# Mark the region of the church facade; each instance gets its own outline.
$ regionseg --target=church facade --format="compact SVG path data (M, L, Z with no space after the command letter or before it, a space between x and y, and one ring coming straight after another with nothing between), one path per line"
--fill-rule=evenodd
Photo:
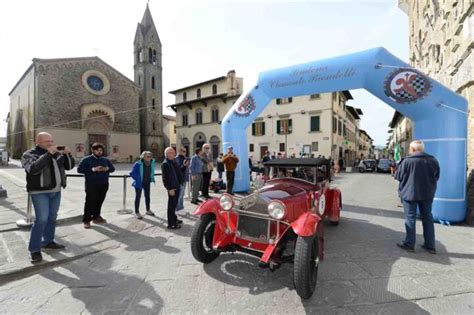
M135 64L134 62L135 77L133 81L97 57L49 59L33 59L32 64L10 92L10 111L8 125L7 147L14 158L18 158L26 150L34 145L36 134L46 130L53 135L56 144L70 146L74 157L79 158L90 153L90 145L95 142L103 143L106 149L106 155L119 162L127 162L135 160L143 150L149 150L158 158L163 157L162 89L161 44L148 6L141 23L138 23L134 44Z

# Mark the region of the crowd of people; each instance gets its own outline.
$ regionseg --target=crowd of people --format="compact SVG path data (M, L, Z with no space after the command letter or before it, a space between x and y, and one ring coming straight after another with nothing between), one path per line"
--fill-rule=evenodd
M51 134L44 132L37 134L36 145L33 149L24 152L21 161L26 173L27 191L31 197L35 213L35 220L32 227L29 245L30 259L33 264L42 261L41 250L60 250L66 247L54 241L57 214L60 206L61 196L61 189L66 188L66 171L74 168L75 162L68 147L56 145ZM192 198L191 203L198 205L204 201L198 198L210 199L209 190L214 164L209 144L205 144L200 148L196 149L191 159L187 157L187 151L184 147L180 149L178 155L172 147L166 148L164 152L165 158L161 166L163 184L168 193L167 214L167 228L173 230L180 229L183 222L179 217L188 214L184 209L184 194L187 183L191 180ZM105 149L101 143L94 143L91 147L91 154L81 159L77 167L78 173L83 174L85 179L85 199L82 222L85 229L91 229L91 223L98 224L104 224L108 222L101 216L101 210L109 188L109 175L115 171L115 167L109 159L104 156ZM145 199L146 215L154 216L155 214L151 209L151 184L155 182L155 167L156 163L151 151L144 151L134 164L129 174L133 181L132 185L135 190L134 212L136 219L144 219L139 210L143 191ZM222 180L222 172L226 171L227 186L226 193L233 194L235 172L239 159L233 152L233 148L228 146L226 154L220 154L216 161L216 165L220 180Z
M26 186L34 207L35 219L31 232L28 248L32 264L42 261L41 250L60 250L66 247L54 241L57 214L60 206L61 192L66 186L66 171L74 168L75 162L68 147L55 145L51 133L39 132L36 139L36 146L23 154L21 161L26 173ZM423 142L415 141L410 144L410 155L404 158L397 166L395 177L399 182L399 194L405 213L406 239L397 245L402 249L413 252L416 238L416 214L419 209L423 225L425 243L421 247L431 253L436 253L434 227L431 209L440 173L439 164L434 157L425 153ZM199 198L199 191L204 199L210 199L209 188L211 181L211 176L214 166L209 144L205 144L200 148L196 149L191 159L188 158L186 148L181 148L178 155L171 146L164 150L165 159L161 165L163 184L168 193L167 214L168 229L175 230L181 228L182 221L178 216L185 215L184 204L184 192L187 182L191 180L192 194L191 204L199 205L203 200ZM91 154L83 158L78 165L77 171L85 176L85 191L86 195L83 214L83 228L90 229L91 223L102 224L107 222L101 215L101 209L109 187L109 174L115 171L113 164L104 156L104 146L98 142L91 145ZM150 151L144 151L130 172L135 190L135 216L138 220L143 218L139 211L141 197L143 192L145 196L146 215L155 216L150 207L150 185L155 182L155 162ZM218 180L222 180L222 174L225 169L227 182L227 193L233 194L234 176L239 159L228 146L226 154L220 154L216 161ZM269 161L272 157L268 151L263 158L263 162ZM248 163L252 170L251 157Z

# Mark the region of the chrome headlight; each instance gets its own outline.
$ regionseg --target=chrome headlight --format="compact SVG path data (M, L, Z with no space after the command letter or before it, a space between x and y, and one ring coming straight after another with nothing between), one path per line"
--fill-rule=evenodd
M273 201L271 201L267 208L268 212L268 213L272 218L280 220L281 219L285 217L286 213L286 207L281 201L275 200Z
M232 196L226 193L222 195L219 200L221 208L226 211L229 211L233 206L233 200Z

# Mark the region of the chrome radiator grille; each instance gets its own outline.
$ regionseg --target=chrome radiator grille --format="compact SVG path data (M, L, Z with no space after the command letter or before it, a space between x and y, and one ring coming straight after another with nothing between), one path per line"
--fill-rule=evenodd
M262 242L268 242L268 230L269 220L265 219L248 216L239 213L238 225L238 229L241 238L253 239L258 240Z

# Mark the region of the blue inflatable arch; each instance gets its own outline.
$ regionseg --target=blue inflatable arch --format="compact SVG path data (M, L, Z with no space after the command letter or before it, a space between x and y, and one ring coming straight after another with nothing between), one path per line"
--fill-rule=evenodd
M414 138L424 141L426 151L438 159L441 169L441 174L433 207L433 217L439 221L457 222L465 220L466 210L466 167L467 101L463 98L434 80L427 77L391 54L385 48L375 48L369 50L318 61L262 72L256 86L247 94L242 96L226 114L222 123L223 148L225 153L228 146L233 146L235 153L241 161L236 169L234 190L238 192L248 191L250 187L246 129L260 114L272 99L363 88L371 93L413 121Z

